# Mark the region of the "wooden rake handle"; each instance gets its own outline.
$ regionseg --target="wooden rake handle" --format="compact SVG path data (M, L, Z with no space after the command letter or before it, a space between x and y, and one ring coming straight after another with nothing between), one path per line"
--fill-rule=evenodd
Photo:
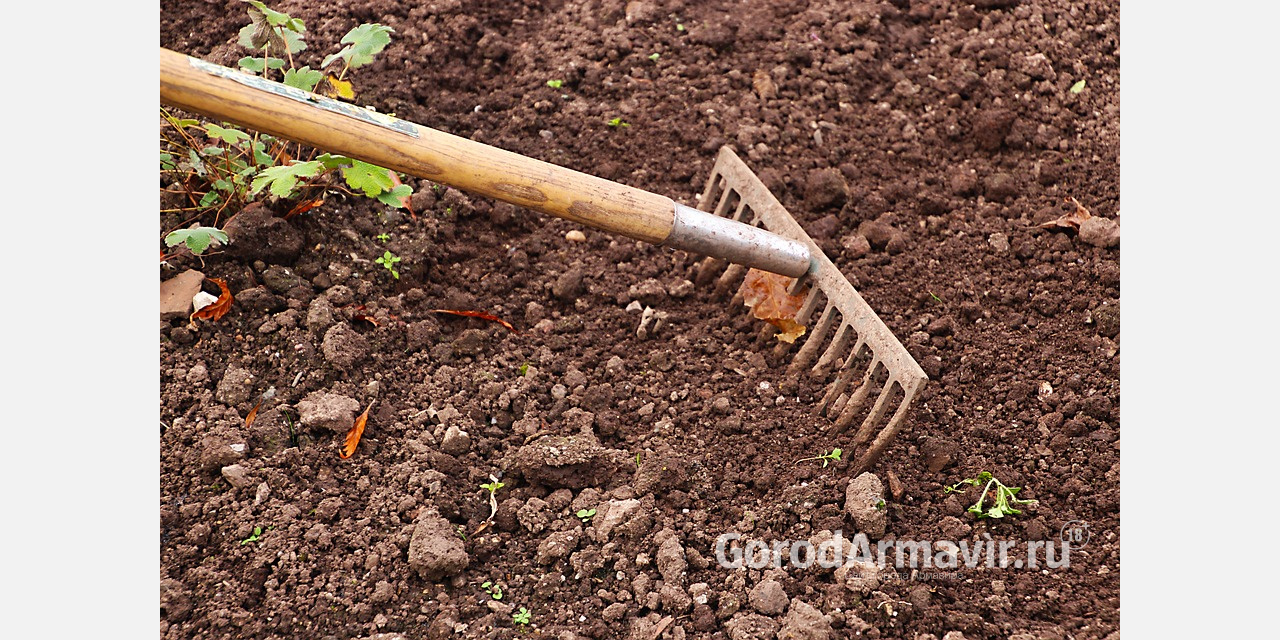
M673 230L676 205L670 198L558 166L319 96L160 48L160 90L162 103L357 159L635 239L661 245Z

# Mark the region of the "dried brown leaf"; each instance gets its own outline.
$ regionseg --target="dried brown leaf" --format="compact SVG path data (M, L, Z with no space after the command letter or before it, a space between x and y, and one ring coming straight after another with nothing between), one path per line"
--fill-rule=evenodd
M752 309L753 316L766 321L779 329L778 339L791 344L799 337L804 335L806 328L794 320L808 292L807 287L796 295L788 295L788 291L795 281L793 278L755 269L749 269L739 290L744 300L744 304Z
M352 456L355 452L366 426L369 411L373 403L372 400L364 411L355 421L352 427L347 434L340 455L341 458L346 459Z
M221 293L216 301L194 312L190 317L190 322L194 323L195 318L202 318L217 321L227 313L233 301L233 297L227 284L224 279L213 277L208 279L220 287Z
M498 323L514 333L519 333L510 323L494 315L485 312L465 310L434 309L432 312L468 317L474 317Z
M1091 213L1073 197L1068 197L1065 201L1075 204L1075 209L1071 212L1064 215L1054 220L1040 224L1039 228L1064 228L1073 229L1078 231L1082 223L1092 217Z

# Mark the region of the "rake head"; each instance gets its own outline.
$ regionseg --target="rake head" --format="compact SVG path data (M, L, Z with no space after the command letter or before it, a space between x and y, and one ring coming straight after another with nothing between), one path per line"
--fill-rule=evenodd
M817 412L832 420L831 434L843 434L856 419L862 420L849 448L854 474L865 471L875 464L901 428L909 407L927 382L927 376L905 348L848 281L754 173L727 147L722 147L698 206L701 210L763 228L808 246L815 266L791 286L793 295L810 286L795 320L809 327L786 373L796 376L808 368L815 379L829 383ZM700 265L697 279L704 284L718 276L716 290L724 292L735 286L747 272L744 267L709 258ZM780 342L776 348L783 354L794 346ZM817 320L809 324L814 312L820 310Z

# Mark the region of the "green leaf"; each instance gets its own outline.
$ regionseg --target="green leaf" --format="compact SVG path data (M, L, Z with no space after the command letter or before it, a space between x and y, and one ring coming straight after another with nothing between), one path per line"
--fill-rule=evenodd
M161 170L175 170L176 166L174 162L174 157L171 153L160 152L160 162Z
M286 44L287 52L294 54L298 53L308 48L304 40L304 35L297 30L287 29L283 33L283 37Z
M200 199L199 204L200 207L211 207L216 204L221 200L220 194L215 191L208 192Z
M327 153L323 153L315 159L322 163L326 170L331 170L346 166L350 166L353 161L347 157L339 155L334 155Z
M286 71L284 77L284 84L293 87L307 91L314 91L315 87L323 77L323 72L316 70L311 70L307 65L299 69L291 69Z
M248 57L239 59L238 64L241 68L254 73L261 73L267 68L277 70L283 68L285 64L285 60L273 57L262 58Z
M564 80L558 79L554 79L552 80L548 80L546 83L547 86L554 89L558 89L562 88Z
M384 204L397 208L403 208L404 204L403 199L412 194L412 188L407 185L401 184L388 191L384 191L377 196L377 199Z
M229 244L229 239L225 232L213 227L198 226L197 228L176 230L167 235L165 239L166 246L172 247L183 242L195 255L200 255L214 242L224 245Z
M201 149L201 154L207 156L221 156L224 150L220 147L214 146L209 146Z
M236 144L237 142L250 139L248 135L242 131L232 128L225 128L215 124L208 124L205 131L212 137L214 137L230 144Z
M253 181L251 185L251 194L256 194L269 185L271 194L281 198L287 198L291 196L300 178L312 177L320 172L323 168L322 162L317 161L297 162L290 165L269 167L263 170Z
M287 26L292 19L288 14L271 9L259 0L242 0L262 13L268 23L273 26Z
M357 68L372 62L375 55L382 51L390 42L390 34L395 32L392 28L380 24L366 23L356 27L343 36L339 43L348 45L336 53L326 57L321 66L326 67L334 61L340 59L344 60L349 68Z
M660 53L654 53L652 54L647 57L651 60L651 61L656 62L660 59Z
M388 170L374 165L357 160L352 160L353 165L343 169L343 174L347 184L352 188L363 191L366 196L373 198L377 198L379 194L392 188L393 183Z
M1068 91L1072 94L1078 94L1082 92L1086 86L1086 79L1081 79L1081 80L1072 85Z

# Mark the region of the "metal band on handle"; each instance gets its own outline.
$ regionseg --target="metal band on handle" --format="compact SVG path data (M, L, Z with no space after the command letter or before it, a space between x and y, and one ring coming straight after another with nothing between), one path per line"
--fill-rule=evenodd
M674 224L670 235L662 244L669 247L722 259L737 264L797 278L809 272L812 264L810 250L803 244L757 227L676 203L675 208Z

